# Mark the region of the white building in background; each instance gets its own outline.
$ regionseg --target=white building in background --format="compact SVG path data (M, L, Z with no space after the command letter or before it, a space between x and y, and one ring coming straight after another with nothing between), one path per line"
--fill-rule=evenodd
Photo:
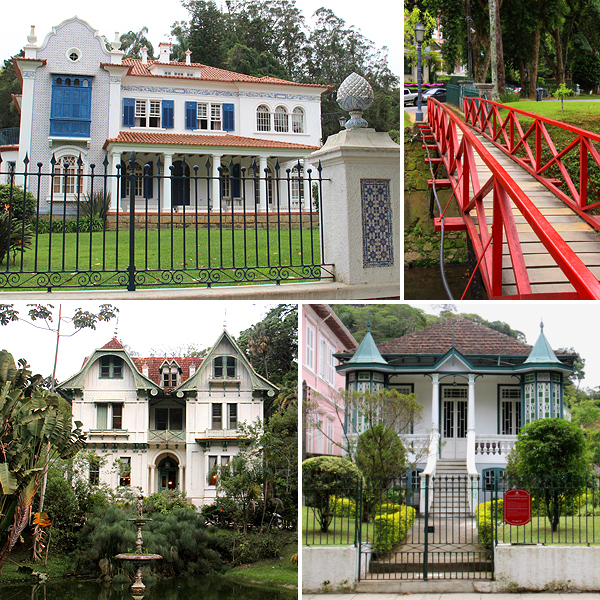
M47 183L40 196L47 202L61 203L66 194L68 212L72 212L78 193L88 192L88 180L82 175L103 174L105 158L108 174L128 174L130 154L136 152L135 171L149 175L145 181L138 179L135 191L136 207L153 212L170 212L171 207L189 206L188 211L225 208L266 212L277 204L300 211L310 196L307 185L291 185L290 198L271 181L253 182L251 166L256 165L262 177L274 177L277 162L284 177L286 166L300 165L303 172L308 168L307 156L321 145L321 95L329 86L297 83L269 77L257 78L191 62L188 50L186 63L170 61L171 43L161 43L159 60L148 60L146 51L140 59L124 59L118 39L108 47L104 38L86 22L74 16L53 28L40 45L32 29L23 56L12 58L23 92L16 100L21 116L19 147L0 147L2 161L16 160L19 173L27 155L31 169L41 161L47 173L53 156L58 163L54 172L63 174L66 162L69 177L55 177L52 191ZM111 177L112 211L129 210L129 181L123 176L121 185ZM196 186L181 176L218 177L222 173L232 179L203 181ZM238 180L245 168L247 181ZM157 179L161 173L175 179Z
M90 472L90 481L102 481L115 488L121 485L139 487L144 495L170 489L183 491L197 506L212 503L216 497L217 483L214 467L227 464L238 452L244 440L240 438L239 426L242 422L251 423L264 417L264 405L272 402L279 389L256 373L231 336L224 330L205 358L143 358L131 357L118 340L114 338L86 359L80 371L59 385L58 390L72 404L74 420L82 421L87 437L86 447L104 459L102 468Z

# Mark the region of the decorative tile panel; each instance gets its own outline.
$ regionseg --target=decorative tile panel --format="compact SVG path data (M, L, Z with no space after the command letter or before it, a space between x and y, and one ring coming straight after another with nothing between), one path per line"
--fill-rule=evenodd
M363 268L382 267L394 266L392 211L391 204L390 180L378 179L361 179L362 222L363 240Z

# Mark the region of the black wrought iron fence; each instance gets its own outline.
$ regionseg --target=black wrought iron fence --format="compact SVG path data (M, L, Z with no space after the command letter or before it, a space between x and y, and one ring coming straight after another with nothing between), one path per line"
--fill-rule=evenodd
M125 287L132 292L140 287L169 286L206 286L309 281L333 278L331 266L324 263L322 222L323 182L321 167L304 171L299 162L283 170L277 161L273 169L260 173L255 160L249 169L232 164L219 168L219 176L213 176L210 160L202 170L197 166L189 167L183 160L163 175L161 162L139 169L133 152L127 163L116 167L116 173L110 173L106 157L100 169L92 163L86 168L81 160L60 162L53 158L49 166L38 163L33 167L26 158L20 169L14 162L0 162L0 181L6 182L1 191L0 218L0 289L106 288Z

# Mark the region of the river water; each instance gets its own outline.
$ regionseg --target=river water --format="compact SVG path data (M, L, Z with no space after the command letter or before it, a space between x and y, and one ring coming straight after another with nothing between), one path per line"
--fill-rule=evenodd
M144 600L297 600L298 592L294 590L275 590L237 584L222 578L207 578L189 577L160 580L152 584L147 584ZM0 600L132 600L129 590L130 584L123 584L88 582L66 579L64 580L35 585L29 584L18 584L0 587Z
M412 268L404 269L404 300L449 300L448 296L443 285L439 266L434 267ZM445 265L445 273L450 289L455 301L460 299L469 281L470 276L467 265ZM464 299L470 300L472 295L468 292ZM485 299L485 290L482 289L483 294Z

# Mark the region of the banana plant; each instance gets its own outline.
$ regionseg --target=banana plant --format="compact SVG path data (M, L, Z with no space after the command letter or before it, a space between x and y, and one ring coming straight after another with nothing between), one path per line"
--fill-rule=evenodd
M25 360L20 360L17 367L11 354L4 350L0 352L0 543L0 572L12 549L30 520L32 503L39 486L48 449L50 453L49 458L71 458L84 447L85 439L81 422L76 421L74 431L69 423L65 423L58 409L58 398L55 394L36 388L41 378L31 374Z

